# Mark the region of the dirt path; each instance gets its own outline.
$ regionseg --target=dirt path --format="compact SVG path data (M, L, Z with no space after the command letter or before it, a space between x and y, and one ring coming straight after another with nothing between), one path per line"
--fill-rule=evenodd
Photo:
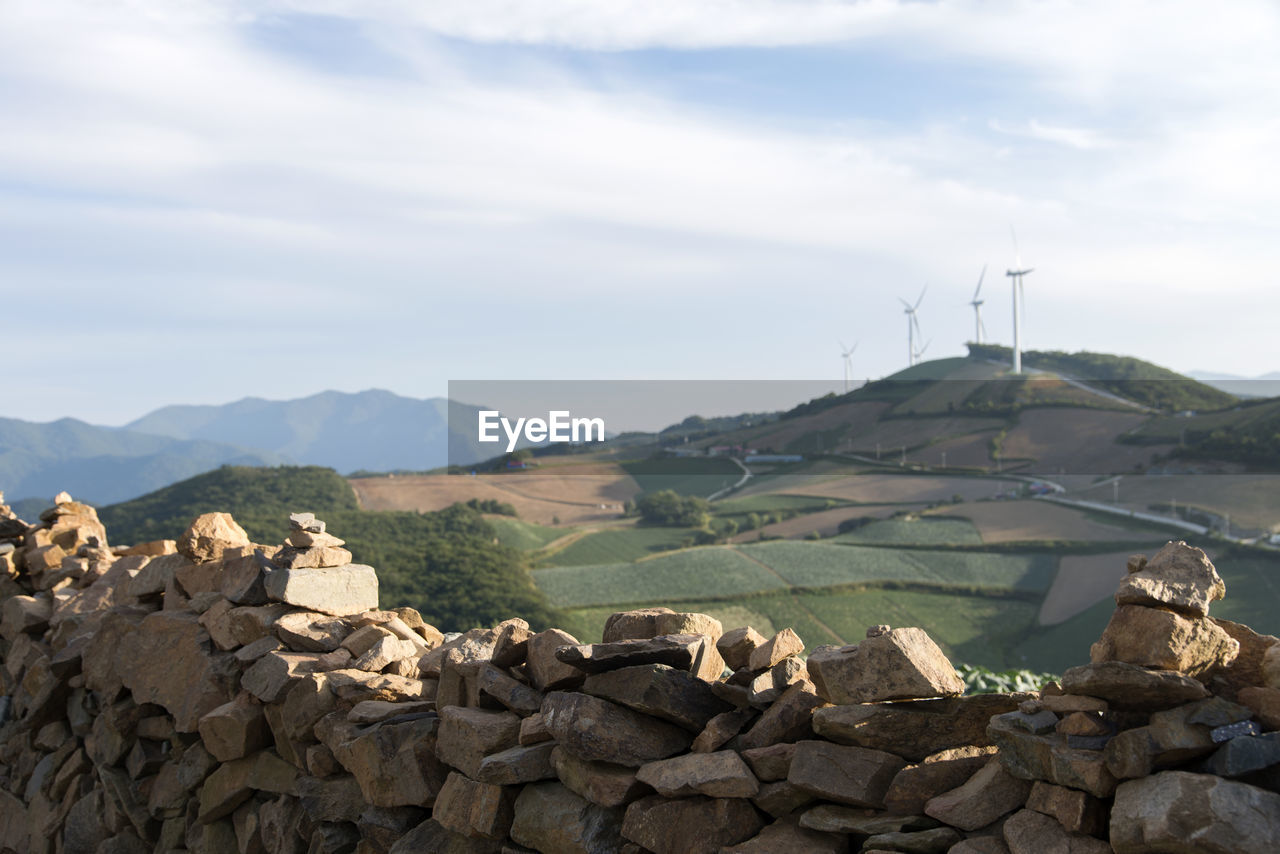
M793 601L799 609L808 615L811 620L842 646L847 644L846 640L836 632L801 601L796 593L791 590L791 584L771 567L738 549L732 549L745 558L758 565L777 578L786 586Z

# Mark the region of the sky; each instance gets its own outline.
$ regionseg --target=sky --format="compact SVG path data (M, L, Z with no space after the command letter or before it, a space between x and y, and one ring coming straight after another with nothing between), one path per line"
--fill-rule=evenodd
M1280 170L1280 7L1271 2L888 0L243 0L47 0L0 5L0 291L11 389L0 415L42 421L68 416L120 425L163 405L384 388L412 397L444 396L449 380L574 379L841 380L841 344L854 345L854 377L882 377L907 365L907 322L900 300L917 300L927 358L961 354L974 333L973 293L984 268L982 313L988 340L1009 344L1015 234L1026 277L1025 347L1126 353L1174 368L1256 376L1279 368Z

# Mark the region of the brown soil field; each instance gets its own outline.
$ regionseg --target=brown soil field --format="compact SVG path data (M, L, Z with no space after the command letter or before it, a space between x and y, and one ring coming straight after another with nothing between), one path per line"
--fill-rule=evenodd
M996 419L964 417L918 417L905 419L891 419L876 424L872 429L858 433L853 439L852 445L855 452L866 454L874 452L877 444L881 446L882 455L890 459L904 444L908 449L934 441L967 436L978 433L992 433L1001 429L1006 422ZM933 445L924 450L925 455L933 454ZM845 450L842 442L841 450Z
M816 431L826 431L842 428L845 432L857 435L873 429L881 416L889 407L888 403L868 401L833 407L813 415L789 419L752 429L724 435L700 444L705 445L737 444L742 441L756 448L772 448L778 452L783 452L790 442Z
M1134 553L1141 553L1143 549L1094 555L1065 556L1060 560L1058 572L1042 604L1038 620L1041 625L1051 626L1065 621L1113 595L1120 582L1126 575L1127 558ZM1217 556L1210 553L1210 560Z
M908 503L929 503L948 500L957 494L967 501L991 497L1000 492L1016 486L1018 482L992 479L919 475L857 474L841 476L816 475L806 480L771 492L834 498L870 504L893 502Z
M908 462L930 466L940 466L942 462L942 454L946 453L946 466L951 467L958 466L962 467L994 470L994 463L990 456L991 442L997 431L992 430L980 433L942 441L915 452L908 452L907 456Z
M791 539L801 539L816 529L824 537L837 535L839 524L847 519L859 518L869 516L882 519L904 510L919 510L923 505L911 506L893 505L860 505L856 507L845 507L798 516L788 520L764 526L761 530L767 536L779 536ZM731 538L728 542L735 543L755 542L759 535L759 531L744 531Z
M1147 446L1117 444L1115 439L1148 419L1144 414L1080 409L1044 408L1023 411L1017 426L1009 432L1003 443L1002 455L1007 459L1034 459L1032 470L1049 476L1055 473L1094 473L1099 474L1131 471L1135 464L1148 464L1153 455L1167 453L1173 446Z
M1045 501L1029 500L974 502L956 506L936 509L931 513L966 517L974 523L985 543L999 543L1044 540L1090 541L1123 541L1150 542L1159 538L1158 534L1144 533L1095 521L1079 511Z
M456 502L464 502L472 498L504 501L513 504L522 520L549 526L556 517L565 526L612 520L621 516L623 503L640 492L639 485L616 465L594 464L589 466L559 467L555 470L506 474L458 475L423 475L359 478L349 480L362 507L371 510L409 510L422 512L442 509Z

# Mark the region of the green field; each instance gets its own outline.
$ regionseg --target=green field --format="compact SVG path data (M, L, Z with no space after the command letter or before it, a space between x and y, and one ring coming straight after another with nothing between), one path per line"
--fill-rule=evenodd
M751 512L760 513L784 512L805 513L818 512L840 506L846 503L838 500L824 497L787 494L764 494L738 498L731 498L716 502L713 506L716 516L744 516Z
M982 545L982 539L976 527L970 520L930 517L890 519L872 522L848 533L834 537L833 542L869 545L916 545L927 546L950 545Z
M543 547L549 543L573 532L573 528L554 528L510 518L491 516L486 519L494 529L501 544L522 551L534 551Z
M705 497L737 482L743 475L742 470L732 461L724 457L698 457L694 458L656 458L623 463L622 467L637 483L645 493L669 489L681 494Z
M809 588L890 583L928 585L949 588L1043 592L1051 584L1057 561L1054 556L1038 554L1001 554L880 548L811 542L777 541L739 546L743 553L771 568L792 587Z
M661 556L644 562L548 568L533 571L534 582L558 607L568 609L600 605L644 603L746 595L786 586L769 571L727 547L702 547Z
M696 535L693 529L677 527L647 526L636 526L601 530L589 534L561 549L545 556L538 562L546 566L581 566L630 562L681 547L682 543Z

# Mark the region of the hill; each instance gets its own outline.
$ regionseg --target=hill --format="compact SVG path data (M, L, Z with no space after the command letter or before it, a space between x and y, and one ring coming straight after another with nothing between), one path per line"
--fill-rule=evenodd
M498 542L496 530L476 511L460 504L432 513L361 511L347 482L332 470L319 467L246 468L225 467L181 482L135 500L102 508L99 513L114 543L130 543L177 538L197 515L208 512L229 511L256 543L278 544L288 535L287 517L291 512L313 512L326 521L331 532L345 540L356 561L376 567L385 601L403 602L419 610L428 621L447 631L495 623L519 613L536 626L549 626L556 616L532 583L522 554Z
M479 446L472 428L478 407L437 398L419 399L403 397L382 389L353 393L327 391L299 399L275 401L252 397L221 405L178 405L161 408L127 425L131 430L182 439L200 439L265 449L295 462L330 467L342 472L424 471L451 463L469 464L494 456L493 446Z
M11 500L39 497L45 501L64 489L80 499L94 503L109 503L130 499L169 484L225 464L246 465L276 465L286 461L280 455L227 442L195 438L158 436L125 428L103 427L68 418L44 424L0 417L0 487Z

